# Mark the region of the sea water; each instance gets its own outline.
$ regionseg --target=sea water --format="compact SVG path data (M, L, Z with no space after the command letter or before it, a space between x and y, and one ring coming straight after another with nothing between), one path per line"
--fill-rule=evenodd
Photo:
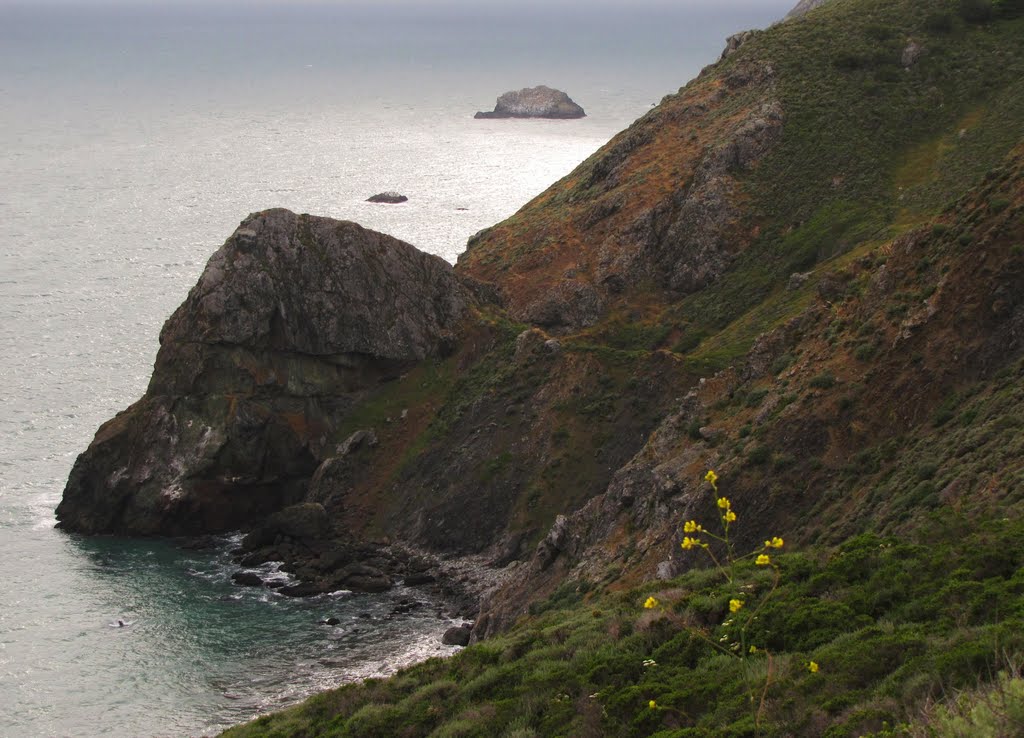
M444 604L404 588L373 596L341 593L301 601L231 584L230 537L208 550L187 550L175 542L75 537L55 531L53 512L72 464L100 424L140 396L148 380L162 323L197 279L207 258L249 212L277 206L361 222L454 262L471 234L508 216L715 58L727 33L769 24L788 9L784 1L475 3L349 2L302 4L266 1L231 5L137 2L0 5L0 736L177 736L206 734L337 684L390 671L417 660L452 651L438 642L445 627ZM562 88L587 110L588 118L572 121L473 120L503 91L539 84ZM410 197L403 205L373 205L364 199L387 189ZM401 598L424 603L407 615L390 615Z

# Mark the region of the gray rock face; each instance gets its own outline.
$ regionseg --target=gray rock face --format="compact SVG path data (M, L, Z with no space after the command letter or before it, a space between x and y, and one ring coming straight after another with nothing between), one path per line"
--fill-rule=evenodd
M748 41L756 36L760 32L756 30L748 30L731 35L726 40L726 46L720 58L723 59L727 58L737 51L743 45Z
M362 393L429 356L445 354L453 347L455 332L470 299L447 263L395 239L347 222L271 210L249 216L210 260L197 285L162 328L161 346L147 393L140 401L101 427L89 448L77 459L56 514L62 528L89 533L162 534L177 535L234 529L305 499L310 476L337 442L331 433Z
M477 112L474 117L478 119L503 118L529 118L572 119L585 117L585 111L564 92L541 85L536 87L507 92L500 96L493 111L489 112Z
M904 49L901 56L901 63L903 67L910 68L918 61L925 51L924 47L915 41L911 40Z

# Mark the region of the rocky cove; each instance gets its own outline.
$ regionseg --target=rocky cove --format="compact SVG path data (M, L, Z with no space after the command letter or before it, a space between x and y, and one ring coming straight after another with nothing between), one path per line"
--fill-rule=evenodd
M287 586L239 570L234 581L251 586L272 586L288 596L308 596L332 591L379 592L389 589L398 577L408 586L430 586L448 599L458 613L473 614L475 599L491 580L468 561L452 565L385 541L359 539L337 522L354 456L372 454L379 441L372 429L358 430L334 444L334 434L350 407L378 385L393 381L419 361L451 352L456 327L474 300L447 263L389 237L346 223L275 210L249 216L211 261L186 302L165 324L154 374L145 397L101 428L89 450L77 461L57 513L59 527L70 532L187 536L250 529L237 553L240 566L250 569L273 560L300 581Z

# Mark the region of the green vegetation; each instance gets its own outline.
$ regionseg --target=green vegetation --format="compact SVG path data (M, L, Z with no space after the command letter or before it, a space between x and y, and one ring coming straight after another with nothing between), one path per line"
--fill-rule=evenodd
M504 635L469 648L449 660L432 659L384 681L374 680L321 694L302 705L226 732L229 738L252 736L508 736L754 736L755 730L750 700L750 682L768 685L759 728L761 736L807 735L850 736L923 721L923 706L970 689L930 718L936 726L986 725L1021 707L1021 679L998 674L1019 663L1024 650L1024 521L1018 517L981 521L945 513L931 516L913 536L887 537L864 533L834 549L772 555L780 571L779 584L748 626L747 641L768 650L741 660L723 654L711 643L732 637L725 622L737 590L752 600L772 587L773 574L751 561L736 566L736 580L729 585L715 570L696 570L671 582L622 593L594 590L582 582L570 582ZM647 597L655 597L658 609L643 608ZM951 727L938 735L958 735Z

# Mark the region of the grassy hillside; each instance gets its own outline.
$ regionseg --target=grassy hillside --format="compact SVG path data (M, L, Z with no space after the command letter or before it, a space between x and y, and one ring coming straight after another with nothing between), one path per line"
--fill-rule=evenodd
M833 0L805 16L759 33L644 117L519 213L473 240L458 269L489 297L453 355L380 388L342 430L376 427L382 449L353 471L341 508L351 530L403 537L442 551L491 551L498 566L512 562L508 584L484 604L476 633L490 637L448 661L429 661L387 680L346 687L226 733L230 736L893 736L1016 735L1024 709L1024 419L1024 7L1016 0ZM760 567L752 556L722 570L730 548L709 538L709 548L681 549L689 519L716 529L722 509L735 510L728 537L735 551L771 557ZM704 474L713 467L732 508L720 508ZM763 548L775 535L786 539L783 548Z

